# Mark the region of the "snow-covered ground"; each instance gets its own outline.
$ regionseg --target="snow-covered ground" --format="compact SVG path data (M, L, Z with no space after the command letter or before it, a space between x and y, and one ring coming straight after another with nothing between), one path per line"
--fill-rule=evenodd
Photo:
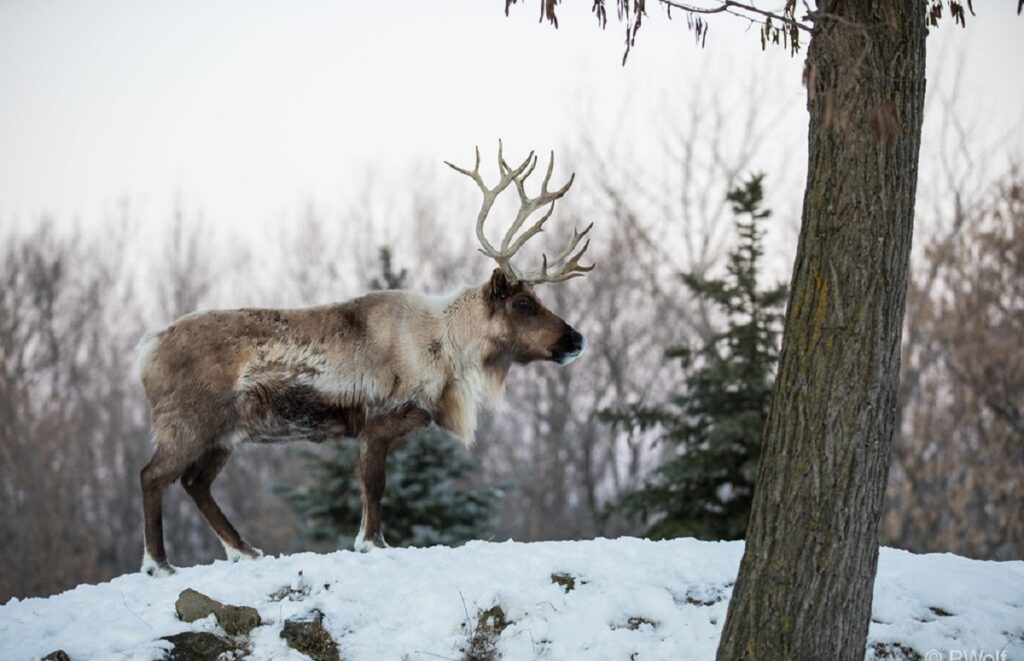
M101 585L83 585L52 598L14 600L0 607L0 660L37 659L60 648L73 659L159 659L171 645L159 638L191 629L221 633L212 615L189 625L177 619L174 604L180 592L190 587L228 604L256 606L264 623L248 636L252 659L305 659L280 637L283 622L317 608L325 614L324 624L347 661L462 659L482 612L499 605L509 622L495 643L502 659L583 659L713 659L743 547L741 542L708 543L687 539L658 542L625 538L580 542L522 543L471 543L459 548L392 549L365 554L344 551L323 555L309 553L233 564L224 561L181 570L170 578L156 579L139 574L125 575ZM867 658L914 658L911 649L927 661L966 659L1024 659L1024 562L981 562L946 554L920 555L883 548L876 584ZM572 590L552 581L552 574L573 577Z

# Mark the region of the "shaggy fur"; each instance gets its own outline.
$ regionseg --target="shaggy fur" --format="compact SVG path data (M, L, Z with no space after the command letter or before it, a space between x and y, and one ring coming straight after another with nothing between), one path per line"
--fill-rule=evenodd
M378 507L384 486L384 459L393 440L432 421L468 443L473 443L478 405L500 400L510 365L548 359L564 365L584 350L585 339L539 303L529 285L509 283L502 271L497 269L488 283L445 297L431 297L404 291L378 292L341 304L293 310L249 309L193 313L141 340L138 370L152 409L157 451L141 475L146 525L145 569L154 574L170 572L163 546L161 502L165 489L178 478L232 555L254 557L260 553L239 537L210 495L210 486L237 444L302 440L318 442L345 437L358 438L361 445L360 476L363 498L362 545L383 546Z

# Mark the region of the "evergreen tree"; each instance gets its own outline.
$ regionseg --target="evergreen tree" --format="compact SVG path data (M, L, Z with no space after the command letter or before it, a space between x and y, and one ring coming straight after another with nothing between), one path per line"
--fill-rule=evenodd
M473 477L481 473L479 462L466 451L461 442L434 425L411 434L393 446L387 459L387 484L382 504L385 537L391 546L456 545L471 539L488 536L501 490L493 488L473 488L468 485ZM307 534L317 541L335 541L339 548L351 547L360 525L361 511L360 491L356 474L359 455L358 444L348 440L335 444L324 457L308 454L313 486L303 489L282 489L283 495L306 523ZM370 280L372 289L398 289L405 286L407 270L395 271L390 250L385 247L380 252L381 275Z
M643 487L625 496L619 507L628 514L639 514L651 522L647 535L656 538L691 536L706 539L742 539L750 511L760 449L760 436L769 408L786 288L782 284L766 291L758 290L759 261L763 254L763 232L758 225L771 215L763 206L762 175L757 175L727 194L735 215L739 244L729 255L726 277L704 280L690 273L682 277L693 294L714 304L726 317L726 327L695 351L687 347L670 347L665 357L680 361L683 371L684 389L668 403L653 407L633 407L604 413L608 421L641 430L657 427L664 431L661 440L679 448L671 459L657 468Z

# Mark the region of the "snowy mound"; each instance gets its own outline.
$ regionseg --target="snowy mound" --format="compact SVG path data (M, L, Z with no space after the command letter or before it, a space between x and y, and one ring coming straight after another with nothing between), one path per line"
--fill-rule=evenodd
M658 542L624 539L543 543L471 543L459 548L391 549L363 555L345 551L327 555L303 554L233 564L222 561L183 570L164 580L133 573L100 585L86 585L46 599L13 600L0 608L0 660L38 659L60 648L72 659L162 659L172 645L161 638L185 631L207 631L228 638L212 615L189 624L177 619L174 601L189 587L227 604L256 607L262 622L237 644L235 655L256 659L306 659L281 637L284 622L318 611L343 660L502 658L507 659L713 659L743 547L741 542L708 543L687 539ZM882 549L866 658L950 659L971 651L995 655L993 659L1024 659L1024 562L981 562L950 555L921 555Z

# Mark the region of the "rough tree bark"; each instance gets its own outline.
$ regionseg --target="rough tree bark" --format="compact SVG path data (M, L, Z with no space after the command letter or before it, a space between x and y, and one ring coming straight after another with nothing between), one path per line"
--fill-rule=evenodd
M863 659L878 555L879 526L896 419L895 408L925 84L926 3L920 0L822 0L814 14L815 28L808 50L806 71L809 113L809 164L800 234L775 394L763 438L763 450L744 554L718 651L718 659Z

